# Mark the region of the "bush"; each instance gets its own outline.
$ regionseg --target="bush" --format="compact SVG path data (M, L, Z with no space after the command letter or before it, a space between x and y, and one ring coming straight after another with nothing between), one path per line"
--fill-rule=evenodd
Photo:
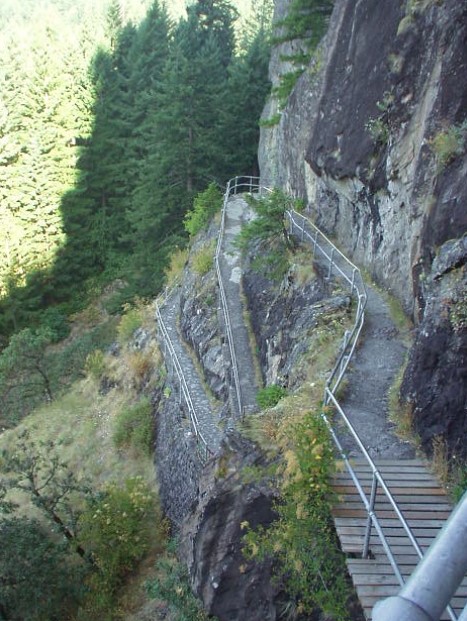
M31 621L48 621L55 618L69 618L70 609L76 605L80 589L80 581L79 570L75 564L70 563L67 544L52 542L49 532L40 525L38 521L25 518L10 518L0 522L0 602L7 619L27 619Z
M215 183L211 183L206 190L198 194L194 201L192 209L187 212L184 219L184 226L186 231L193 237L203 228L205 227L215 213L221 208L223 197Z
M119 448L124 446L133 448L138 452L144 455L151 454L152 446L154 423L152 407L148 399L142 399L139 403L131 407L123 409L116 417L113 438L115 445Z
M56 307L50 307L42 313L41 320L41 325L51 331L50 332L52 337L52 342L57 342L67 337L71 331L67 317Z
M148 594L153 598L161 599L169 605L171 614L170 618L174 621L205 621L207 616L202 609L200 603L193 594L189 582L188 574L186 568L172 556L168 556L157 563L156 568L158 572L158 579L150 582L147 586Z
M175 282L181 276L184 267L188 259L188 253L187 249L175 249L170 256L170 260L169 265L164 271L166 280L169 286Z
M141 314L141 310L138 308L132 308L129 304L125 304L124 313L117 328L118 338L121 345L123 345L129 341L138 328L141 328L143 321Z
M465 141L467 134L467 121L461 124L452 126L446 130L438 132L432 139L429 144L436 157L438 165L438 170L440 171L458 156L463 154L465 150Z
M328 428L319 411L307 413L299 423L294 424L290 430L291 447L285 452L282 464L278 471L282 498L274 505L279 518L267 528L246 531L244 553L247 558L261 559L272 557L285 584L287 593L304 612L311 612L318 608L337 621L347 619L347 601L350 593L346 580L345 560L339 549L339 544L332 524L331 507L335 497L330 482L335 469L333 443Z
M99 379L103 374L105 370L105 361L103 352L99 349L94 350L94 351L87 355L84 367L86 374L94 378L95 379Z
M111 610L115 592L126 574L133 569L149 549L154 534L155 508L155 498L153 493L141 477L128 478L121 487L113 482L89 502L79 519L79 536L81 544L91 555L98 571L92 573L88 579L89 594L86 608L96 614L100 610ZM165 535L161 519L159 536Z
M261 409L264 410L275 406L282 398L286 396L287 392L285 389L277 385L271 385L259 390L257 394L257 402Z

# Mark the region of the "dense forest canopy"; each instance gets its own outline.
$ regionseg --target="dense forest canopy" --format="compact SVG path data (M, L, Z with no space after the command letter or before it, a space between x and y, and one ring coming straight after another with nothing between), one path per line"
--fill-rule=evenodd
M0 327L4 346L13 331L66 317L100 287L117 279L125 286L114 306L135 295L150 296L161 288L167 254L185 242L182 220L195 195L213 182L221 184L232 174L255 172L258 119L267 89L268 33L269 7L264 5L237 29L239 11L226 0L200 0L190 4L178 21L172 16L182 13L179 3L169 9L155 1L131 0L96 3L91 0L24 0L2 2L0 9L0 44L3 56L0 71Z

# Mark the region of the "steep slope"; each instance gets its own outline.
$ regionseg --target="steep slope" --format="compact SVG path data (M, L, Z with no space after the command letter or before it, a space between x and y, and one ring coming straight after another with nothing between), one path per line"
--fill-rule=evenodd
M338 237L339 243L353 259L368 269L374 278L395 294L419 325L404 382L404 397L413 411L414 422L428 451L436 434L444 435L452 452L456 446L460 429L465 432L467 368L465 318L465 243L450 241L463 237L467 228L467 187L464 182L467 165L465 150L467 97L466 83L467 71L467 3L450 0L440 3L429 0L380 2L337 0L325 40L291 94L277 126L262 129L259 156L262 177L305 199L319 226ZM277 50L270 68L275 81L282 65ZM273 108L270 102L262 117L270 118ZM453 385L446 394L445 379L451 376ZM277 11L282 15L285 3L279 1ZM466 443L457 448L466 456Z

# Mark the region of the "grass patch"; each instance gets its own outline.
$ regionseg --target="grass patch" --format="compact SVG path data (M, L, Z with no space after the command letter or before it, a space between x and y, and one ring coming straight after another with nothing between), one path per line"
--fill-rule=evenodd
M400 390L404 375L408 362L407 356L394 379L393 383L388 392L389 419L395 426L396 435L402 440L411 444L416 447L420 447L420 439L414 430L413 423L413 404L409 402L402 402L400 398Z
M439 131L429 142L430 147L435 155L437 163L438 172L440 172L457 157L461 155L465 152L465 143L467 135L467 121L464 121L462 124L454 125L446 129Z
M185 567L176 558L174 554L169 552L156 563L156 577L148 582L146 586L149 596L165 602L169 606L170 621L207 621L208 618L216 621L215 617L209 616L203 611L199 602L193 594L190 586L188 574Z
M134 449L137 454L148 455L151 453L154 429L154 418L151 404L147 398L143 398L137 403L121 410L115 417L114 421L113 440L117 448L125 447Z
M180 249L178 248L171 253L169 265L165 271L166 284L170 287L180 280L183 273L184 268L188 260L188 251L186 248Z
M143 310L141 306L132 306L128 304L124 306L124 312L121 318L117 329L118 339L121 345L127 343L132 337L136 331L138 329L142 326L144 321Z
M215 247L215 241L213 240L197 251L192 258L192 263L193 271L199 276L204 276L211 270L213 266Z
M257 396L257 400L259 407L263 410L274 407L282 398L286 396L287 392L283 387L274 384L263 388L258 391Z

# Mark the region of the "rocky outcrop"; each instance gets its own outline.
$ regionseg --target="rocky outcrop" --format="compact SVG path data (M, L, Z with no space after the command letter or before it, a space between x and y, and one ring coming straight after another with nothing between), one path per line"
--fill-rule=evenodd
M191 263L185 271L182 285L180 305L180 330L184 339L191 347L200 365L204 378L215 396L223 402L227 402L230 379L230 361L224 350L224 339L220 332L219 317L219 306L217 282L214 266L203 275L197 274L192 265L193 261L197 254L208 246L214 255L213 243L218 233L218 225L212 223L206 234L198 237L191 251Z
M204 471L199 485L199 501L196 510L185 522L182 529L180 554L187 562L194 590L202 600L207 612L225 621L274 621L277 617L275 601L280 589L271 581L271 566L269 562L260 563L247 561L242 554L242 540L246 526L254 528L260 524L267 525L274 519L273 503L274 493L266 481L252 482L245 481L242 473L244 469L265 465L264 457L251 442L247 441L236 432L230 431L226 436L222 446L220 456L209 464Z
M467 230L467 158L465 152L467 137L466 113L467 107L467 4L456 0L396 0L389 2L336 0L327 35L291 94L277 126L262 128L259 155L261 173L265 182L272 181L294 195L305 198L319 226L336 237L344 252L369 271L373 277L398 297L417 323L419 332L411 360L424 360L423 334L429 339L435 329L434 316L442 307L445 290L453 282L445 277L441 288L434 263L438 250L451 240L455 240ZM462 366L462 362L452 353L449 357L429 356L423 381L436 383L451 366ZM442 401L431 399L443 408L438 416L445 418L445 431L455 418L462 428L466 419L465 399ZM416 426L438 428L425 406L415 404ZM416 373L408 372L404 389L416 399L421 393L421 386L416 387ZM446 339L461 356L465 334L458 331ZM271 63L272 74L280 71L277 53ZM283 12L288 3L278 0L278 11ZM270 115L271 103L263 114Z
M257 341L264 380L266 385L276 384L289 389L297 388L304 380L304 368L299 362L310 349L310 338L316 328L322 315L328 316L335 310L350 307L350 298L342 294L333 294L331 284L323 278L317 265L308 283L297 282L296 267L292 265L287 275L279 284L267 279L262 272L250 266L244 273L243 286L248 303L252 325ZM310 256L310 271L313 268Z
M451 455L455 454L460 459L467 459L467 416L459 416L459 412L464 412L467 399L467 275L466 267L467 257L467 236L460 240L447 242L441 247L432 267L432 273L423 285L426 302L423 321L411 353L402 388L402 397L411 408L416 429L426 450L432 452L434 438L441 436L447 440Z

